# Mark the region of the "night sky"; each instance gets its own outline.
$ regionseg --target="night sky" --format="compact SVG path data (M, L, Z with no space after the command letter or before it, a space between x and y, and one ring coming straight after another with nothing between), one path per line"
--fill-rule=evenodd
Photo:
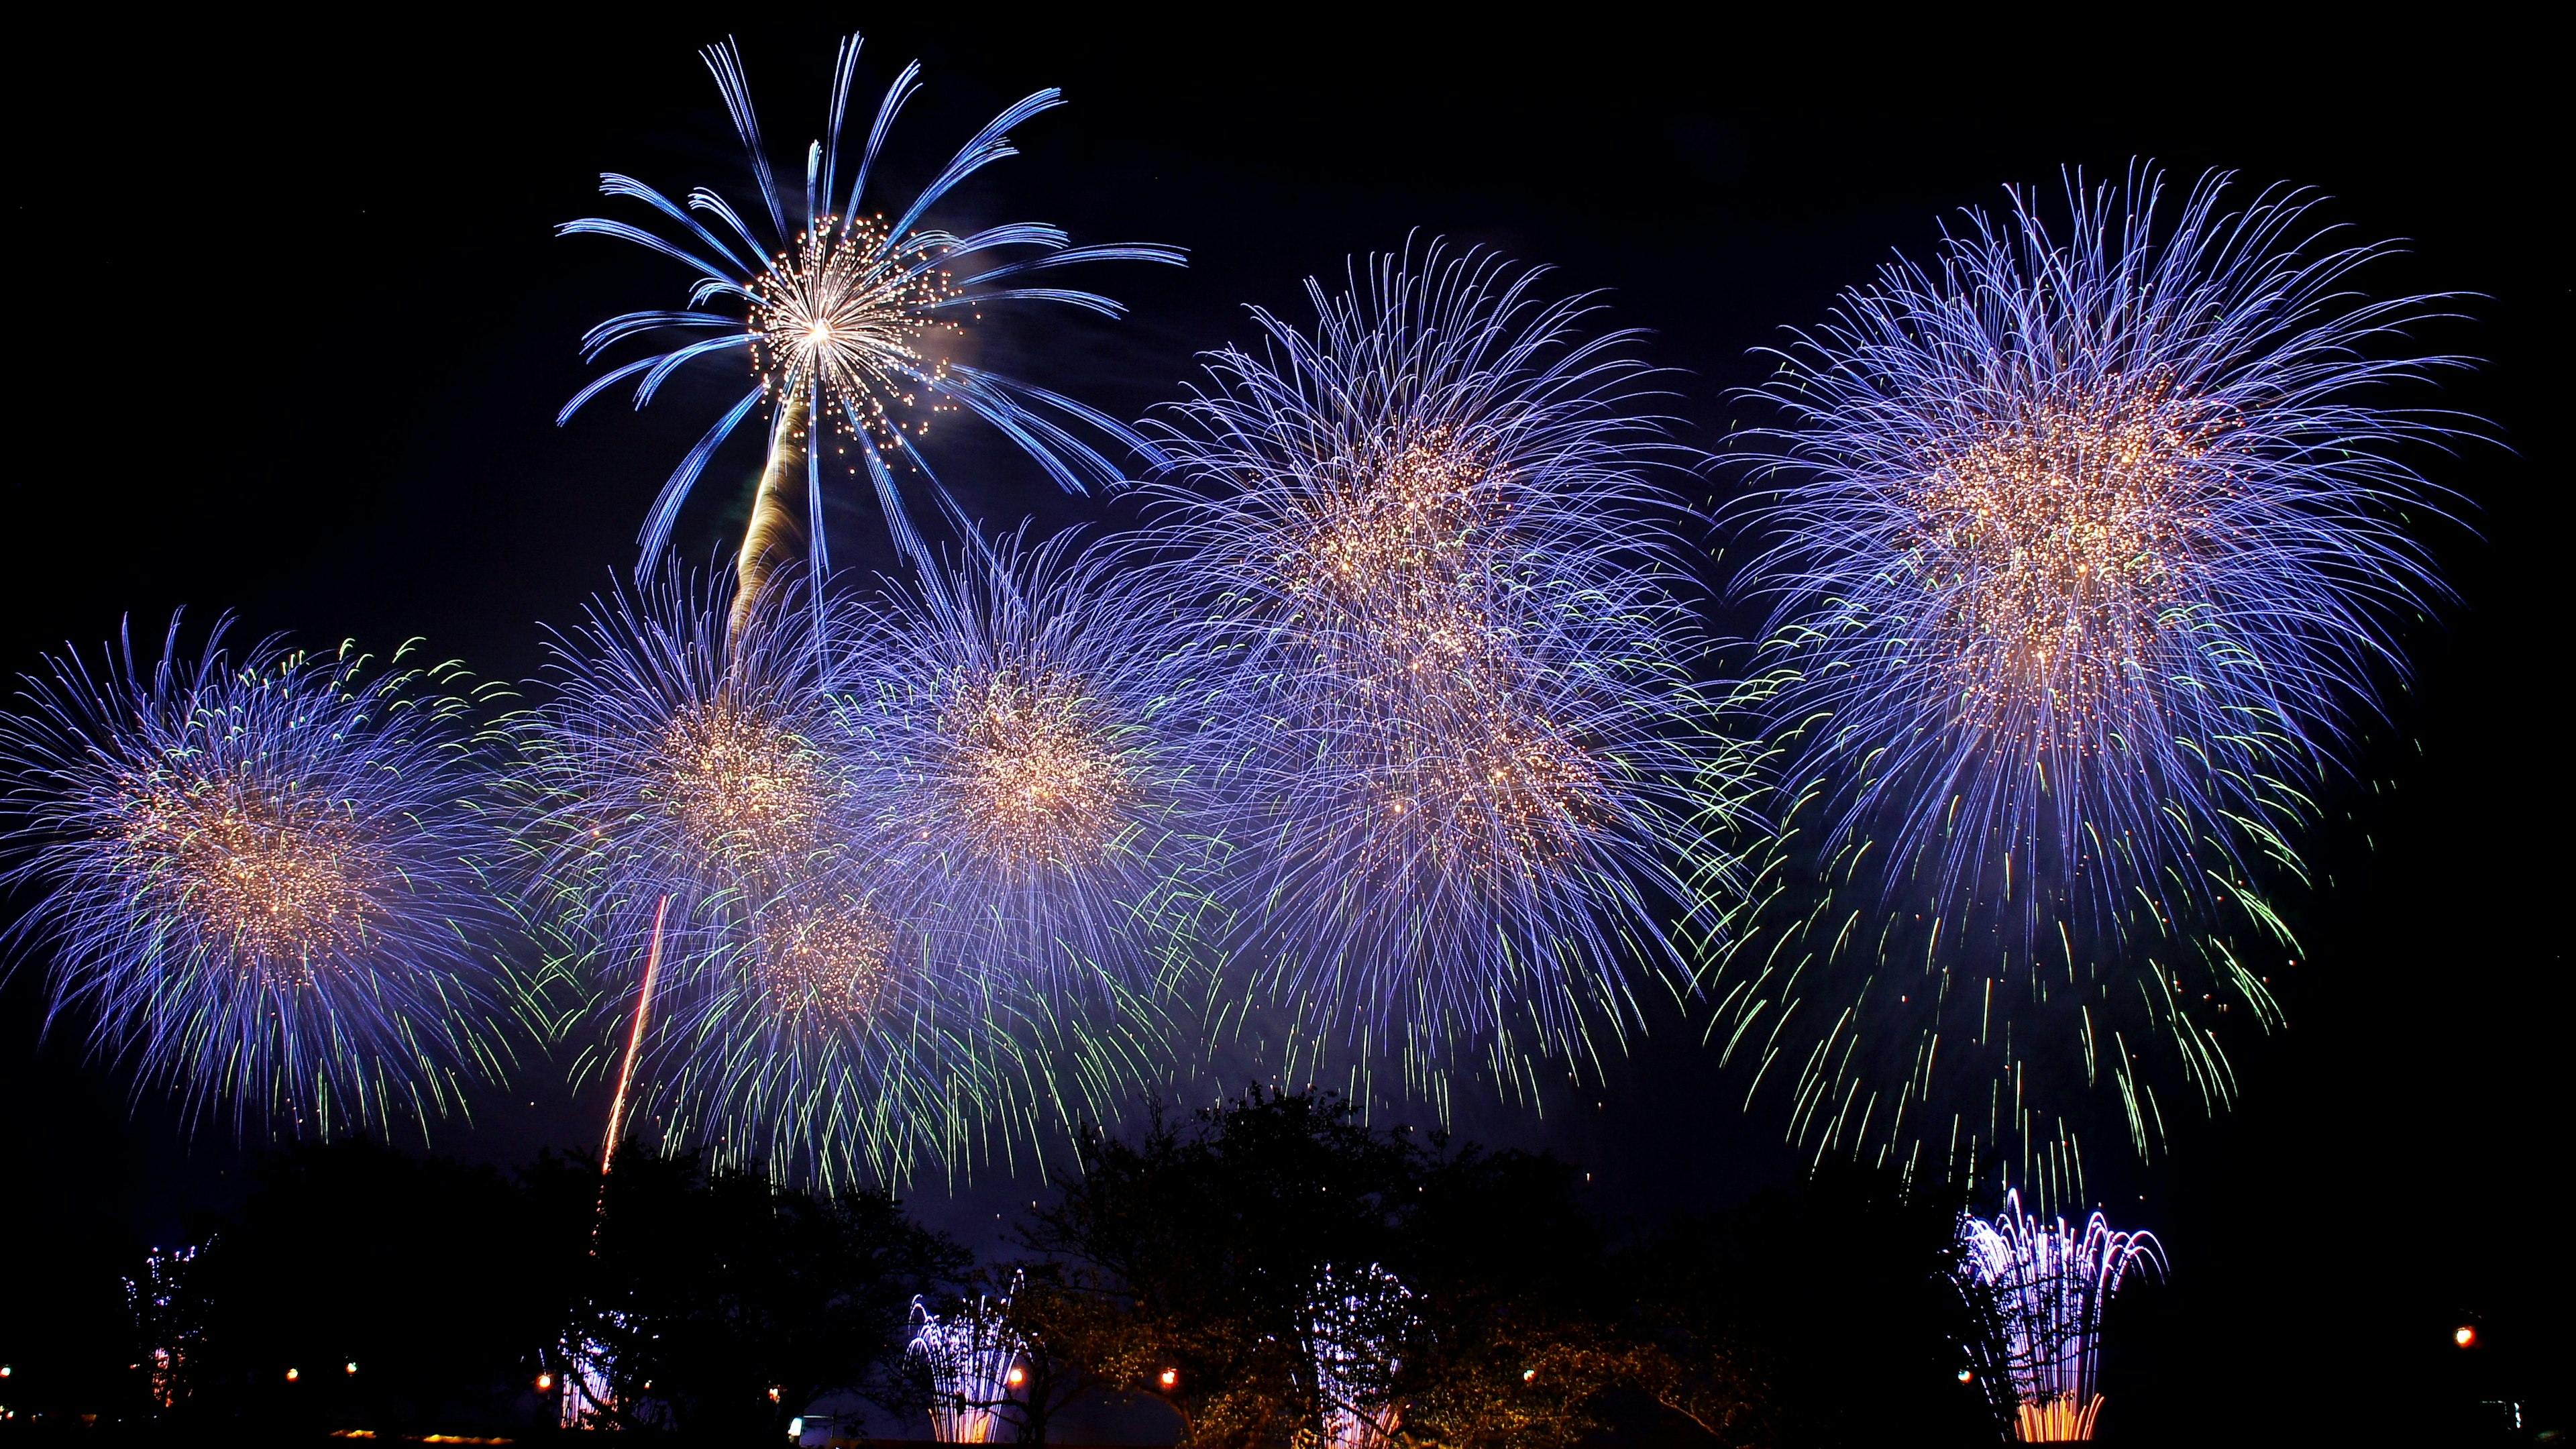
M1037 22L919 8L771 26L745 13L589 23L79 30L16 37L9 90L14 360L0 668L14 675L66 639L92 649L126 617L155 640L171 612L385 652L410 637L492 679L535 676L545 635L634 558L634 533L661 479L741 384L712 367L638 416L610 395L560 430L553 414L588 377L575 340L611 312L681 302L677 268L605 239L554 240L555 223L602 211L595 174L614 168L670 189L737 175L736 150L694 47L736 32L780 157L819 124L834 35L864 27L863 102L916 55L930 82L895 134L893 179L917 185L974 127L1027 90L1060 84L1071 104L1014 132L1023 152L965 187L946 224L1052 220L1083 242L1158 241L1188 248L1190 268L1092 267L1082 281L1133 305L1123 324L1053 315L1000 337L997 361L1130 419L1174 395L1196 351L1249 336L1245 302L1302 314L1301 279L1420 232L1557 266L1559 290L1603 289L1610 324L1650 329L1689 441L1717 451L1781 326L1808 323L1894 249L1925 255L1943 218L2074 166L2115 178L2137 157L2319 187L2357 237L2408 237L2411 254L2370 274L2376 289L2469 293L2420 342L2483 360L2416 401L2486 418L2490 436L2427 468L2464 497L2462 526L2430 532L2458 602L2405 634L2418 673L2328 797L2318 891L2290 901L2306 950L2281 992L2291 1029L2241 1051L2242 1109L2183 1132L2175 1159L2136 1172L2105 1142L2099 1194L2121 1225L2156 1229L2178 1266L2149 1349L2109 1360L2112 1397L2195 1354L2218 1394L2364 1396L2412 1381L2461 1314L2565 1346L2566 1263L2568 1122L2563 726L2545 699L2566 689L2565 335L2564 124L2535 34L2248 37L2195 28L2145 49L2106 37L1988 45L1957 31L1888 37L1877 59L1855 61L1862 20L1800 37L1735 30L1450 33L1351 16L1322 28L1226 30L1101 13ZM119 1218L164 1241L238 1188L246 1154L218 1127L190 1135L119 1066L87 1060L77 1020L43 1034L42 959L23 952L0 997L0 1172L37 1225ZM1773 1099L1750 1115L1677 1017L1596 1090L1527 1112L1468 1113L1471 1135L1555 1149L1591 1168L1604 1212L1719 1208L1796 1174ZM502 1164L597 1138L603 1106L549 1088L492 1100L436 1148ZM1119 508L1060 497L1032 466L994 447L944 469L988 521L1119 525ZM680 524L682 554L708 558L740 521L757 442L722 456ZM1035 1184L985 1176L958 1193L916 1183L917 1208L982 1240ZM838 560L888 565L871 508L832 515ZM1696 502L1719 503L1741 484L1720 467ZM1741 636L1759 620L1720 603L1719 630Z

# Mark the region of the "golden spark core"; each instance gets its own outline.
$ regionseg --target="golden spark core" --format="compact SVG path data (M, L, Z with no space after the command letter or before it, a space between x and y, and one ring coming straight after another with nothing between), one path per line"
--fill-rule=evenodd
M673 718L665 732L660 771L663 803L690 847L711 857L770 871L791 866L831 844L829 778L818 749L765 713L721 702L688 706Z
M1423 858L1472 871L1537 871L1543 864L1573 857L1581 843L1582 831L1608 807L1609 782L1591 753L1544 721L1518 713L1508 695L1471 703L1469 713L1457 714L1454 706L1480 692L1462 685L1446 699L1426 701L1391 724L1386 767L1375 775L1382 828L1393 825L1385 855L1394 863Z
M1485 569L1475 549L1501 520L1503 508L1480 462L1441 432L1422 441L1384 447L1376 455L1345 464L1290 526L1282 569L1288 592L1316 605L1322 629L1352 628L1371 635L1438 637L1457 633L1462 612L1470 614Z
M2189 404L2156 387L2057 401L2006 422L1934 465L1915 483L1910 501L1922 524L1913 545L1927 594L1944 602L1929 624L1932 651L1956 677L1964 705L1994 723L2013 718L2074 743L2116 692L2161 684L2141 663L2160 631L2175 625L2174 610L2211 535L2218 483L2202 463L2208 429Z
M917 240L891 246L882 217L859 217L845 223L827 217L798 236L794 253L780 255L753 280L749 320L757 369L788 394L799 394L818 380L829 400L857 410L866 426L890 441L900 429L889 408L912 405L922 375L941 377L946 363L930 356L925 345L934 333L961 331L960 324L940 319L937 308L958 294L946 272L922 265L925 249Z
M938 727L952 749L948 773L960 806L968 846L985 857L1023 869L1057 868L1097 859L1125 829L1124 813L1138 789L1094 703L1078 682L1053 672L1002 670L958 682Z
M1399 867L1422 859L1472 871L1525 869L1570 856L1609 793L1602 769L1578 743L1536 713L1494 591L1504 583L1495 547L1509 507L1481 460L1442 431L1418 441L1387 447L1338 471L1345 482L1322 490L1292 528L1282 562L1288 590L1312 609L1305 631L1320 657L1331 660L1337 687L1366 714L1378 761L1371 778L1384 859Z
M333 957L360 952L376 911L373 891L383 884L382 863L361 839L356 827L326 801L276 795L256 783L217 776L156 774L127 785L121 842L162 888L178 896L182 909L237 969L277 985L310 986L317 968Z
M893 932L880 913L860 901L841 894L810 900L801 892L762 911L757 927L757 970L777 1010L789 1016L809 1015L835 1023L859 1020L874 1014L892 975Z

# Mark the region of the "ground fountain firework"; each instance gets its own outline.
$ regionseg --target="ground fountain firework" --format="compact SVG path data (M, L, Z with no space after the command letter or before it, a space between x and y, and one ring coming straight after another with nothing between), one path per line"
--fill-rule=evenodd
M980 1296L947 1315L933 1314L918 1296L913 1300L907 1356L927 1378L930 1391L929 1417L935 1441L947 1444L999 1443L1009 1424L1000 1411L1015 1400L1024 1377L1027 1347L1008 1321L1009 1300Z
M2005 1152L2043 1196L2076 1190L2088 1093L2105 1089L2136 1152L2154 1152L2179 1109L2223 1106L2236 1090L2224 1043L2279 1020L2265 976L2296 950L2266 892L2305 878L2296 836L2399 659L2391 627L2442 594L2410 521L2440 508L2398 449L2442 428L2379 404L2382 386L2417 378L2443 359L2379 360L2428 300L2360 301L2349 282L2383 247L2340 245L2315 229L2311 196L2278 188L2228 211L2226 177L2207 177L2175 208L2150 170L2117 187L2071 183L2061 232L2018 190L2001 218L1973 212L1929 268L1898 261L1787 352L1763 394L1785 417L1747 451L1766 481L1747 520L1769 543L1746 579L1774 608L1763 673L1748 690L1785 750L1783 885L1727 964L1716 1032L1792 1097L1793 1135L1813 1144L1921 1159Z
M2014 1389L2017 1435L2028 1443L2090 1440L2103 1405L2097 1383L2103 1311L2130 1271L2163 1269L2159 1246L2151 1233L2111 1231L2101 1213L2092 1214L2079 1232L2062 1219L2045 1223L2023 1212L2017 1193L2007 1192L2003 1212L1991 1222L1966 1214L1960 1221L1960 1278L1993 1310L2000 1339L2000 1367Z
M45 888L18 928L51 947L53 1012L84 1007L98 1048L139 1062L141 1083L173 1083L193 1111L319 1134L420 1125L459 1107L459 1087L500 1067L492 978L511 935L488 874L504 851L485 809L466 682L453 668L375 670L355 651L307 655L269 639L233 657L219 622L196 658L182 656L174 618L158 662L140 663L126 638L96 668L68 653L22 685L22 708L0 719L10 879Z
M1312 1361L1319 1422L1311 1436L1314 1449L1382 1449L1398 1440L1402 1421L1402 1401L1392 1381L1400 1370L1399 1345L1413 1332L1414 1296L1400 1278L1379 1264L1355 1271L1328 1265L1310 1294L1306 1349Z

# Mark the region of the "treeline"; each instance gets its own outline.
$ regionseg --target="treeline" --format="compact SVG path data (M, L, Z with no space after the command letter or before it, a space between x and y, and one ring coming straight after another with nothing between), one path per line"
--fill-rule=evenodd
M1996 1443L2004 1423L1973 1349L1986 1332L1951 1283L1957 1203L1854 1169L1833 1170L1729 1212L1640 1226L1607 1223L1584 1207L1581 1171L1549 1155L1487 1151L1366 1126L1332 1096L1263 1094L1123 1140L1093 1133L1021 1229L1018 1261L981 1267L882 1193L813 1194L629 1147L604 1182L593 1163L550 1155L510 1176L356 1142L292 1147L267 1159L239 1211L204 1226L191 1252L128 1255L116 1269L68 1247L18 1274L12 1321L0 1329L0 1400L22 1414L180 1427L501 1426L522 1437L553 1422L564 1375L590 1370L608 1423L708 1442L781 1443L790 1420L822 1395L858 1391L895 1414L924 1415L931 1392L956 1393L904 1352L914 1295L941 1309L990 1294L1018 1351L1020 1382L990 1400L1002 1438L1037 1443L1076 1396L1104 1390L1159 1399L1186 1444L1215 1449L1324 1449L1364 1442L1458 1449L1556 1449L1581 1443L1770 1445Z

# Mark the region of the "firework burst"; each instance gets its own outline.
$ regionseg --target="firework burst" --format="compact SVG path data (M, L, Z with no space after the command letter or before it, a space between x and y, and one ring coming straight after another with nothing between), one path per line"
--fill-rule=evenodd
M878 832L899 849L909 892L949 939L953 968L1034 982L1056 1000L1155 989L1193 936L1212 854L1208 737L1196 712L1207 666L1176 615L1123 586L1101 554L1075 555L1070 535L1034 549L972 541L967 563L866 609L854 636L857 688L846 724Z
M644 1054L668 1136L827 1181L906 1176L924 1157L943 1162L965 1155L1008 1108L1013 1005L981 994L977 981L935 971L928 937L886 870L891 844L872 835L834 697L844 626L836 610L807 608L798 590L774 587L738 633L715 593L666 582L596 604L587 625L559 643L554 698L531 726L531 838L545 851L538 874L561 980L582 1004L574 1018L607 1038L647 1006ZM637 1002L637 979L657 931L664 952L652 1003ZM584 1065L604 1071L608 1053L594 1046Z
M496 1069L487 982L507 919L482 871L498 854L479 795L465 698L433 691L459 682L454 668L373 673L359 654L309 655L263 641L236 662L224 649L221 622L196 660L181 658L174 618L159 662L140 667L126 639L95 673L75 656L51 660L48 675L25 679L22 711L0 718L0 775L6 775L10 881L45 891L17 927L51 946L53 1012L84 1006L98 1047L140 1060L144 1079L178 1083L194 1112L228 1105L238 1130L253 1114L318 1133L419 1122L453 1108L462 1074Z
M1203 608L1198 628L1224 672L1221 722L1246 905L1265 991L1292 1004L1313 1037L1339 1036L1401 1059L1409 1077L1440 1069L1460 1042L1481 1045L1498 1078L1524 1086L1530 1053L1583 1061L1600 1026L1621 1033L1637 1020L1636 985L1678 959L1667 924L1686 901L1692 788L1725 803L1739 796L1731 756L1699 732L1691 672L1699 647L1675 525L1687 515L1651 474L1688 457L1639 406L1646 369L1620 352L1633 333L1584 338L1585 300L1540 301L1534 272L1434 247L1423 257L1381 257L1339 297L1308 283L1320 321L1311 334L1257 309L1267 351L1213 353L1209 379L1156 439L1175 462L1151 490L1161 521L1133 544L1162 588Z
M1774 539L1747 577L1775 602L1766 713L1788 742L1796 862L1771 924L1738 951L1720 1023L1795 1095L1794 1132L1820 1144L2020 1153L2022 1179L2071 1191L2081 1164L2074 1104L2096 1083L2115 1087L2129 1138L2143 1154L2167 1132L2158 1080L2179 1076L2205 1110L2233 1095L2222 1037L2276 1019L2262 973L2293 948L2260 877L2303 874L2292 840L2355 712L2372 709L2373 680L2399 665L2387 623L2441 593L2405 519L2433 507L2433 492L2389 448L2440 428L2366 402L2374 387L2419 376L2438 359L2375 361L2370 354L2428 299L2361 303L2344 288L2380 247L2329 245L2309 228L2310 197L2276 189L2229 213L2216 175L2161 219L2159 178L2143 171L2124 188L2070 186L2071 225L2061 241L2020 191L2001 220L1974 212L1931 270L1898 261L1787 354L1764 393L1789 419L1755 444L1776 486L1755 498L1754 523Z
M1117 483L1125 472L1066 426L1070 422L1152 456L1134 432L1076 401L959 361L957 343L988 307L1020 301L1060 303L1115 317L1121 305L1096 293L1035 284L1049 268L1115 259L1178 264L1180 252L1157 245L1070 246L1062 230L1041 224L1004 224L961 236L926 225L925 216L954 188L991 162L1016 154L1008 131L1062 102L1058 90L1040 90L1003 111L892 217L863 210L892 123L918 86L919 65L908 65L886 92L853 166L841 144L861 45L854 35L839 47L825 135L805 152L801 198L782 190L763 143L737 48L729 41L703 51L748 155L759 204L738 209L711 189L692 190L685 207L626 175L603 175L603 194L644 203L661 232L596 217L564 224L560 233L605 235L647 247L696 273L687 309L628 313L595 326L583 342L592 359L636 338L657 350L608 370L565 405L562 422L607 388L640 374L634 403L643 407L678 369L700 358L748 359L751 386L679 464L650 510L641 538L644 570L657 566L678 510L718 448L754 414L768 411L769 452L741 549L733 628L741 630L769 572L789 556L799 508L816 577L829 569L821 512L824 447L869 478L899 550L928 564L899 480L917 476L959 517L920 449L937 414L965 412L989 422L1069 492Z

